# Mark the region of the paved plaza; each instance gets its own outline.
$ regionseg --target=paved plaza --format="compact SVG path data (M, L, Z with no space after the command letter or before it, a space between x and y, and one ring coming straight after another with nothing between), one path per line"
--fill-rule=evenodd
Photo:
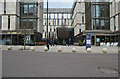
M103 54L102 52L102 48L104 48L104 47L100 47L92 46L92 53L87 53L85 49L85 46L70 46L72 47L65 46L58 46L50 47L50 49L48 52L44 52L44 46L33 46L35 47L35 51L25 50L27 51L19 50L19 46L12 46L13 49L9 51L7 49L8 46L2 46L2 73L3 77L116 77L119 75L116 73L109 73L109 72L112 72L105 69L108 73L107 73L99 71L99 67L105 67L114 69L118 70L118 60L117 47L105 47L106 48L108 49L108 54ZM73 47L76 48L77 53L73 53L72 50ZM60 47L62 48L62 52L57 52L57 49ZM27 46L27 48L31 48L29 47Z
M109 67L114 69L118 69L118 58L117 54L86 54L80 53L82 54L76 53L55 53L35 52L21 51L8 51L4 50L2 53L3 61L2 59L3 65L3 77L117 77L118 75L119 74L111 73L104 73L99 71L98 68L99 67Z
M54 46L50 46L50 50L46 52L57 53L59 52L57 51L60 46L62 48L62 52L60 53L73 53L72 50L74 47L76 49L76 53L87 53L86 48L85 46L64 46L60 45L56 46L52 47ZM104 46L92 46L92 52L90 53L103 53L102 50L103 48L107 48L109 54L110 53L117 54L118 52L118 47L116 47L110 46L112 47ZM35 52L44 52L44 47L46 46L26 46L26 48L31 49L29 48L34 47L35 48ZM18 51L20 47L24 47L22 46L12 46L12 50L14 51ZM2 46L2 50L8 50L8 46ZM31 50L26 50L29 51Z

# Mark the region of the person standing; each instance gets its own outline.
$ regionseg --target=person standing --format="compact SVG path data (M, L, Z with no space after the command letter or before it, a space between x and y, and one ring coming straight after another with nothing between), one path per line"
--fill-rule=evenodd
M52 46L52 42L53 42L51 38L50 43L51 47Z
M69 39L68 44L68 46L71 46L71 39Z
M53 38L52 44L54 47L54 40Z

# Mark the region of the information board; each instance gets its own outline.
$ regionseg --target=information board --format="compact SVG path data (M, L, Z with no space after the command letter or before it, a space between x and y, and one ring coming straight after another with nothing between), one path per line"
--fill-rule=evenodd
M92 35L88 34L86 36L86 49L89 48L91 48L91 36Z

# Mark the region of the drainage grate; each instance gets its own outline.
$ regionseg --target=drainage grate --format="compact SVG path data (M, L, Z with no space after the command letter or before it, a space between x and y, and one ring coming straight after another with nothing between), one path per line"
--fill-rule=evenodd
M109 73L118 74L118 70L113 68L105 67L98 67L99 71L103 73Z

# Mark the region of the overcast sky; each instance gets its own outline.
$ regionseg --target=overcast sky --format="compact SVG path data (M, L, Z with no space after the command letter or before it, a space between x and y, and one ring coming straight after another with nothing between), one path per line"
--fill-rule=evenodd
M49 8L72 8L73 2L73 0L47 0L50 1L49 2ZM48 1L46 0L44 0L44 5L45 9L47 5L46 1Z

